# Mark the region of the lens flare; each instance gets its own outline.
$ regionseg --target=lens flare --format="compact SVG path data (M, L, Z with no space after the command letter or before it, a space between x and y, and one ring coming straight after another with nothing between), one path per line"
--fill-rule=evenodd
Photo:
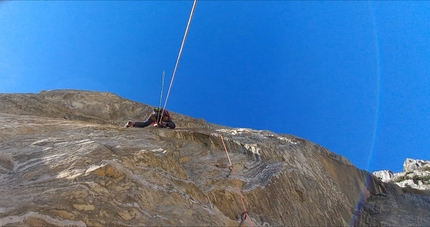
M370 165L372 160L373 154L377 147L377 141L379 132L378 129L380 117L381 90L381 67L380 50L378 30L377 22L375 14L375 9L372 2L370 1L368 2L370 14L372 18L374 42L375 47L376 63L376 94L377 92L376 101L375 116L373 126L372 137L369 158L368 157L367 169L370 169ZM350 226L354 226L355 222L356 222L362 208L366 195L366 191L370 182L371 182L372 177L371 173L366 175L365 183L364 181L365 186L362 191L352 219L351 220Z

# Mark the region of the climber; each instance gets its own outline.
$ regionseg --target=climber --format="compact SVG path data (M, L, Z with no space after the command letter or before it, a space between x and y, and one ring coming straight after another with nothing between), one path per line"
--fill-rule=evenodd
M162 108L154 108L154 109L149 118L144 122L136 122L128 121L125 125L126 128L131 127L138 127L142 128L151 125L158 127L174 129L176 126L174 122L172 120L168 111L166 110L162 110ZM163 112L163 114L160 113Z

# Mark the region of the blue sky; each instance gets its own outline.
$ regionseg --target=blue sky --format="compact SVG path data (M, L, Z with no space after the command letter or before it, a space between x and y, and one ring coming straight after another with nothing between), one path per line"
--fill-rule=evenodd
M430 160L430 2L390 1L202 1L198 2L167 106L169 110L223 125L268 130L278 133L295 135L312 141L348 158L359 168L371 171L387 169L400 173L405 158ZM61 89L77 89L111 92L128 99L155 106L159 103L162 71L166 71L165 92L168 87L193 2L187 1L4 1L0 3L0 93L36 93L42 90Z

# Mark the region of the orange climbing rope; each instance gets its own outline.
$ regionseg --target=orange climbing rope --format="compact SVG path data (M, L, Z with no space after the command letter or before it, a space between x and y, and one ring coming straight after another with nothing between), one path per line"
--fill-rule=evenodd
M229 163L230 167L229 167L235 179L236 184L238 191L238 193L240 196L242 204L242 207L244 211L241 215L241 220L242 218L241 224L238 226L240 227L242 224L244 220L248 220L249 225L252 227L253 227L253 224L250 218L249 217L248 212L246 208L245 203L243 196L241 192L240 186L233 168L232 162L229 155L228 150L224 141L224 139L222 135L220 134L221 139L227 156Z

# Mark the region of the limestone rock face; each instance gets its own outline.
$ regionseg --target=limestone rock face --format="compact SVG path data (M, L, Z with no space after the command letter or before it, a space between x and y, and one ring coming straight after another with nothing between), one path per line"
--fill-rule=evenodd
M31 115L81 121L92 123L119 125L124 124L126 120L141 121L146 120L148 116L152 111L153 107L141 103L137 103L120 97L111 93L103 92L95 92L72 90L53 90L49 91L43 91L37 94L0 94L0 110L4 113ZM202 128L208 128L209 126L204 120L192 119L186 116L174 113L170 113L175 122L180 122L180 126L191 128L197 127Z
M414 226L430 225L430 218L426 212L430 209L429 195L422 191L404 190L392 183L384 183L370 173L357 169L345 158L309 141L290 135L280 135L267 131L217 126L172 112L178 128L174 130L155 128L123 128L122 124L128 119L142 118L151 111L151 107L107 93L62 90L43 92L36 94L0 94L0 205L0 226L239 226L242 217L247 217L242 226L380 226L396 224ZM242 216L245 208L248 213Z
M388 193L392 196L380 195L374 201L375 195L370 197L364 207L369 213L373 213L376 218L383 216L382 224L389 226L403 225L410 226L428 226L428 213L430 201L430 162L422 160L418 160L407 158L404 163L404 172L394 173L388 170L384 170L373 172L374 175L392 187L401 187L400 193ZM399 219L399 213L401 218Z
M382 171L377 171L372 174L374 175L384 182L391 182L391 181L393 177L394 176L392 171L388 170L380 170Z
M430 170L430 161L419 160L408 158L407 158L404 163L403 165L404 169L404 172L410 172L416 170L421 170L425 169Z
M419 160L407 158L403 164L404 168L404 172L397 173L393 173L388 170L383 170L374 172L373 174L378 177L385 182L390 182L394 183L403 188L407 187L420 190L430 191L430 161Z

